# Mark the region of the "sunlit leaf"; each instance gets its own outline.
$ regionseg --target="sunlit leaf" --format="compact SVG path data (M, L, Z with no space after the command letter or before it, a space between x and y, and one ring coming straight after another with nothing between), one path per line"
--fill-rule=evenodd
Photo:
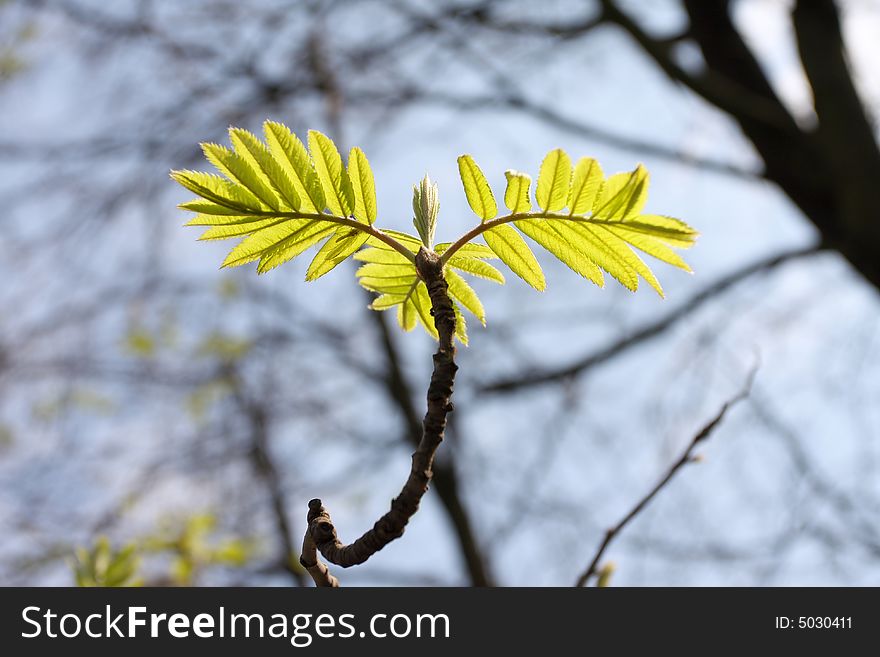
M361 149L354 146L350 151L348 163L348 173L352 185L354 197L354 216L358 219L373 225L377 215L376 191L374 177L369 162Z
M648 172L642 165L638 165L636 169L629 173L621 173L610 176L601 186L593 204L593 215L598 218L609 220L625 220L640 214L647 200Z
M514 214L524 213L531 210L531 203L529 193L531 182L531 178L526 174L511 170L506 170L505 174L507 185L504 198L506 207Z
M572 215L582 215L591 211L597 195L604 180L604 176L601 167L595 159L585 157L580 159L575 167L567 206Z
M497 214L497 205L493 194L486 178L482 171L470 155L463 155L458 158L459 170L467 200L474 213L484 221L494 218Z
M274 210L280 210L281 208L277 197L264 173L255 167L248 161L232 150L220 145L212 143L202 143L202 149L207 159L220 171L232 181L236 182L267 206Z
M541 165L536 190L536 200L540 208L547 212L556 212L564 208L568 200L571 185L572 173L571 161L566 152L561 149L555 149L546 155Z
M293 184L301 203L301 210L305 212L316 213L323 211L326 205L323 191L305 145L287 127L282 124L266 120L264 124L264 131L269 149L276 161L284 168Z
M509 225L503 224L486 231L483 236L490 248L515 274L537 290L542 291L546 288L546 282L542 270L535 257L521 236Z
M326 203L331 213L337 216L350 216L354 209L354 193L348 173L343 166L341 157L333 141L321 132L311 129L308 133L309 151L319 180L323 189Z

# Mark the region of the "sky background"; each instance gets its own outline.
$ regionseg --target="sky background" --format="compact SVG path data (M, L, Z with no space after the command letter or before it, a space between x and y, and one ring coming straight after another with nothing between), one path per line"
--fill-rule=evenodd
M814 243L817 234L780 190L764 181L708 171L693 161L708 159L755 171L760 161L731 120L668 81L619 30L604 27L586 39L562 43L484 32L460 49L455 35L402 41L393 55L361 70L346 57L360 46L394 41L400 22L395 3L331 3L318 32L327 66L337 68L346 97L337 141L365 149L376 175L380 226L411 231L410 187L427 172L441 189L438 241L452 240L474 223L458 179L456 156L472 153L500 199L506 168L536 174L543 155L553 147L598 158L606 172L629 170L642 161L652 174L647 211L681 218L702 232L697 246L685 254L694 275L655 263L666 300L646 288L633 295L612 282L600 291L542 253L549 288L539 294L511 275L504 287L476 281L489 323L469 322L470 347L460 349L453 433L441 449L453 452L480 535L500 582L513 585L567 585L585 567L605 529L647 491L704 423L737 391L758 362L754 394L734 409L701 451L703 463L687 467L614 546L615 585L878 585L876 526L880 424L880 310L876 293L834 252L799 259L737 285L679 322L670 331L573 381L501 395L481 392L481 385L516 373L571 362L671 312L726 273L770 255ZM250 66L268 78L297 72L293 53L314 25L307 20L273 23L287 3L47 2L0 5L6 43L26 26L34 32L13 48L25 68L0 84L0 194L4 207L0 245L0 343L10 365L0 372L0 526L0 581L66 585L72 579L65 552L104 533L118 543L144 536L169 517L211 511L224 533L257 538L257 563L272 552L271 522L237 440L241 424L223 396L209 403L205 418L190 412L197 378L207 366L197 353L207 334L247 339L284 331L287 338L251 351L245 378L276 409L272 440L298 542L309 498L323 498L344 538L354 539L384 511L409 470L409 449L398 440L399 424L368 371L382 360L350 262L315 283L304 284L305 258L258 278L252 268L217 269L231 243L199 243L176 204L190 198L166 177L170 168L198 168L198 141L225 142L229 123L257 130L265 117L283 121L300 134L311 127L334 133L322 98L293 91L278 105L258 100L239 67ZM344 584L462 583L465 576L446 517L431 492L404 536L358 568L340 574ZM682 153L679 163L616 146L515 112L491 107L466 110L440 102L382 105L370 98L400 80L467 99L490 93L495 70L515 81L517 91L575 121ZM783 0L738 2L735 18L787 105L804 126L813 121L810 92L797 60ZM880 106L880 2L845 1L845 33L857 84L870 107ZM434 344L420 329L406 335L393 326L421 412ZM70 7L114 23L146 11L164 36L120 36L77 18ZM207 568L198 582L287 584L282 574L255 565L246 569ZM673 32L683 19L674 2L627 3L652 30ZM147 360L131 353L131 337L136 330L173 338ZM572 2L550 2L539 10L543 18L571 16ZM677 53L683 65L699 65L693 52ZM513 16L538 10L516 1ZM365 366L362 373L346 364L348 355ZM280 299L294 310L281 316ZM431 3L406 3L427 12Z

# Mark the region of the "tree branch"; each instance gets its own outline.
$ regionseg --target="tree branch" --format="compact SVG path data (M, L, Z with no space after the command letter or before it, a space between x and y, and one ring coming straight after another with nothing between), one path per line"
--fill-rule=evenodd
M472 585L483 587L494 586L494 580L489 562L476 537L470 517L460 495L458 476L454 463L447 457L446 462L434 463L433 468L433 484L451 523ZM405 438L416 449L421 439L423 429L411 392L411 385L404 374L394 337L387 323L385 314L367 309L368 316L377 325L383 350L386 355L386 373L383 378L389 396L401 413L405 426ZM445 452L449 458L453 452Z
M304 586L306 582L302 572L296 568L293 536L288 517L288 511L281 478L274 460L269 450L269 425L265 407L247 398L241 378L234 366L230 366L226 376L232 386L234 398L247 417L250 425L250 447L249 452L254 470L265 486L269 497L275 522L275 531L282 554L279 564L291 577L297 586Z
M524 388L546 384L563 382L574 378L593 368L610 360L631 348L659 336L688 316L695 312L710 300L746 279L754 275L770 271L789 261L819 253L821 246L809 246L786 251L745 266L718 279L696 294L674 311L657 321L652 323L596 352L580 358L566 365L526 373L484 384L478 390L484 393L505 393Z
M645 33L638 24L616 6L613 0L601 0L603 14L606 20L616 24L628 33L670 78L681 83L709 102L737 117L757 121L769 126L789 132L797 132L797 125L775 94L747 49L738 50L738 66L747 69L749 73L756 71L758 75L750 77L746 80L726 75L711 67L700 75L692 75L676 64L671 55L669 43L664 40L658 40ZM715 22L728 28L730 32L714 32L712 38L739 38L727 15L727 0L709 3L715 6L707 11L714 14ZM762 83L746 84L755 80ZM693 30L694 17L692 13L691 18Z
M697 447L711 435L722 420L730 408L749 395L757 369L756 367L751 370L741 391L723 404L719 412L696 434L680 457L669 469L659 482L616 524L606 531L605 535L587 569L580 576L574 586L581 587L586 586L590 578L597 574L600 561L609 546L625 527L640 514L657 494L666 487L674 477L686 464L693 462L697 459L693 453Z
M389 543L402 535L409 520L417 511L433 475L432 468L435 453L443 439L448 413L453 410L451 399L456 370L454 338L456 322L455 312L447 291L448 286L443 276L443 267L437 255L422 248L416 258L416 268L427 289L432 305L432 313L439 336L439 347L433 357L434 368L427 394L427 411L423 421L422 439L412 457L411 471L400 493L392 502L390 510L377 520L373 527L348 546L341 542L328 513L323 507L320 499L310 500L308 517L309 525L307 532L322 555L330 562L343 567L349 567L363 563Z
M311 532L307 530L304 535L300 563L306 570L312 578L317 587L324 587L339 588L339 582L337 578L330 573L328 567L318 558L316 545L312 537ZM329 516L321 506L316 515L324 514L329 522ZM310 508L309 518L312 514Z

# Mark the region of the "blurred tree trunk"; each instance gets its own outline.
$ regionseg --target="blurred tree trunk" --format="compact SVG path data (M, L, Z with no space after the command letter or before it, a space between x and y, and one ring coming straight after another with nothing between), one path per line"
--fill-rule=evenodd
M731 0L683 0L691 24L684 37L693 39L702 51L706 67L699 75L686 72L673 62L669 43L651 37L609 0L603 0L604 18L623 27L672 80L680 82L735 120L764 160L766 178L780 187L820 232L824 245L840 252L874 287L880 287L880 225L877 214L876 189L880 181L880 154L871 117L858 94L847 61L838 7L833 0L799 0L792 11L792 20L803 68L813 92L817 124L808 128L800 127L779 99L756 59L731 20Z

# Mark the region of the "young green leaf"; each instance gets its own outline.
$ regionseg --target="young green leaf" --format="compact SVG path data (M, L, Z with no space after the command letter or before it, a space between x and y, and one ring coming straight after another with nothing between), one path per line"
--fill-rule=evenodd
M445 278L447 282L449 295L477 317L484 326L486 325L485 310L476 293L461 276L448 268L445 272Z
M201 199L194 199L194 200L178 204L178 208L206 215L216 215L220 221L227 217L235 218L242 215L241 210L238 210ZM185 225L197 225L189 223Z
M323 245L307 268L306 281L312 281L326 274L362 247L369 237L367 233L348 227L337 228L336 234Z
M303 229L302 233L294 238L293 236L283 240L273 247L265 251L260 258L257 269L257 274L263 274L298 256L309 248L333 234L336 229L335 225L322 222L312 222Z
M424 282L419 281L411 297L416 310L419 322L429 335L436 340L440 338L435 326L431 310L432 304Z
M547 212L558 212L564 208L569 198L569 193L571 186L572 171L570 159L566 152L561 149L555 149L546 155L541 165L536 190L536 200L540 208Z
M580 251L601 268L607 272L629 290L636 291L638 287L638 275L636 270L619 248L603 240L594 232L594 228L587 222L570 222L566 224L573 236L572 245ZM623 246L623 250L630 254L635 255L628 247Z
M601 187L594 202L593 211L593 216L606 220L624 220L634 217L642 211L647 198L648 174L645 168L640 163L633 172L616 174L608 178Z
M311 213L321 213L326 206L323 190L305 146L285 125L267 120L264 124L264 131L269 149L274 158L285 171L293 184L301 203L301 211Z
M282 221L286 219L263 215L218 215L200 214L187 222L184 226L238 226L246 224L253 224L267 220Z
M355 259L366 263L389 264L397 264L412 267L412 263L399 252L388 247L383 242L378 242L386 248L381 248L372 245L373 237L368 240L369 247L358 252L354 255Z
M557 258L576 273L593 282L600 287L604 287L604 277L598 266L579 250L575 247L578 237L564 221L544 220L520 220L515 223L517 228Z
M467 330L466 320L457 303L453 302L453 308L456 319L456 324L455 333L456 337L462 344L466 346L469 344L469 340Z
M506 207L514 214L529 212L531 209L531 203L529 195L529 191L531 183L531 178L526 174L511 170L506 170L505 174L507 185L504 198Z
M426 175L418 184L413 186L413 197L412 206L414 215L413 224L420 236L422 245L429 250L433 247L439 209L439 194L437 185L431 181L430 177Z
M661 287L655 276L647 266L629 246L620 238L599 224L584 226L589 228L596 237L598 241L605 245L608 250L615 253L644 279L661 297L665 296Z
M619 224L630 230L652 236L663 241L671 246L682 248L688 248L693 245L698 234L695 230L680 220L660 215L639 215Z
M539 291L543 291L546 287L546 282L540 266L528 246L520 235L510 225L500 224L482 234L491 249L510 269L527 283Z
M649 235L631 230L624 224L617 224L609 223L603 227L636 248L653 257L690 273L692 273L692 269L682 258L659 239Z
M363 151L357 147L353 147L350 152L348 162L348 174L352 185L354 197L354 216L361 221L373 224L377 215L376 191L374 177L369 163Z
M300 200L292 181L281 165L277 162L264 144L254 135L248 131L238 128L230 127L229 132L231 141L237 153L255 169L261 171L281 200L283 205L290 210L298 210L300 206Z
M222 240L245 236L250 234L256 231L276 225L289 220L273 218L270 217L251 222L219 225L214 225L208 228L198 237L199 241L216 240Z
M308 220L297 220L284 222L280 224L255 231L230 251L220 267L228 267L239 266L258 259L262 253L278 244L282 240L292 235L301 235L303 229L309 225Z
M203 143L202 148L206 158L231 180L238 183L245 189L267 206L274 210L279 210L280 206L276 195L269 184L265 174L251 166L249 162L233 151L223 146L211 143Z
M458 249L455 255L459 255L482 259L497 259L496 254L487 246L473 242L469 242ZM437 254L443 254L453 243L446 242L437 244L434 249Z
M472 210L484 222L493 218L497 215L497 205L493 194L486 178L482 171L470 155L463 155L458 158L459 170L467 200Z
M398 323L404 331L411 331L415 326L417 322L417 311L413 299L418 281L412 285L407 293L403 302L397 308L397 315Z
M343 166L341 157L333 141L321 132L312 129L308 133L309 150L322 187L327 205L333 215L346 217L352 214L354 207L354 192L348 173Z
M382 232L393 238L413 253L417 253L423 244L419 238L409 234L394 230L386 229ZM371 237L368 241L368 245L378 248L391 250L390 246L374 237Z
M595 159L585 157L580 159L575 167L570 193L567 204L572 215L583 215L591 211L597 195L604 180L603 172L599 164Z
M243 188L215 174L185 170L171 172L171 177L185 188L218 205L246 213L262 211L262 204L254 195Z
M449 267L489 280L496 282L503 285L505 281L503 274L496 268L480 259L469 256L461 255L460 251L450 257L446 264Z

